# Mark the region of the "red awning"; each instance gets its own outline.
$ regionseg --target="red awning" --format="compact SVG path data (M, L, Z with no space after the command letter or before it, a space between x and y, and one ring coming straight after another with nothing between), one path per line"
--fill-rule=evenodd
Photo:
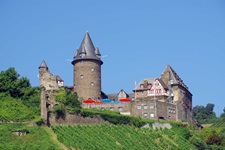
M132 101L128 98L122 98L121 97L120 102L130 102Z
M95 101L96 100L88 99L87 100L83 100L83 103L94 103Z

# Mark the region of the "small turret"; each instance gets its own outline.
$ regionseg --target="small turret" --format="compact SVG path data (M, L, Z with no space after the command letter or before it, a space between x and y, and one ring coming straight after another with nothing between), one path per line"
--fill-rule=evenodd
M48 68L46 62L45 63L44 59L39 67L39 69L42 68L46 68L48 71Z
M101 58L101 55L99 50L98 47L96 47L95 52L96 56L99 58Z

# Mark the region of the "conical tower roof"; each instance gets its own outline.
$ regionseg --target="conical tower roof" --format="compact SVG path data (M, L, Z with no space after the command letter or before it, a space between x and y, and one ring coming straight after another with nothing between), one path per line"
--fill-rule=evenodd
M88 32L87 31L80 46L79 51L82 52L86 52L87 54L88 55L93 57L94 55L95 57L95 49L92 41Z
M44 68L48 69L46 62L45 63L44 59L39 67L40 68Z
M88 60L92 59L101 61L101 65L103 62L100 60L102 59L98 56L100 56L100 52L97 47L97 49L95 49L95 48L88 32L86 32L84 37L79 48L74 57L74 59L72 63L73 65L74 63L75 62L79 60Z

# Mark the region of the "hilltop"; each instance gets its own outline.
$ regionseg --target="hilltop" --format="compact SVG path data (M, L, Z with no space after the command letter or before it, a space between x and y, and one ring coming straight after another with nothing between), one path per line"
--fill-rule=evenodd
M209 104L205 107L202 106L194 107L194 115L200 118L201 122L211 123L214 119L214 123L207 127L197 131L191 124L185 124L180 122L164 121L145 119L138 117L120 115L118 112L104 110L86 109L82 109L77 101L72 101L77 96L70 93L62 93L60 90L58 95L61 105L55 108L53 114L60 119L67 113L77 114L80 118L84 118L92 119L97 118L102 120L101 124L80 124L54 125L50 127L42 126L43 121L40 115L40 91L39 87L32 87L29 82L29 79L22 77L16 72L14 68L9 68L9 69L0 73L0 140L1 142L0 149L224 149L225 143L225 133L224 112L220 117L215 120L215 116L213 110L214 105ZM170 129L158 129L154 130L151 125L155 122L171 124L172 128ZM150 127L144 128L142 127L146 125ZM204 120L204 117L209 120ZM201 118L198 116L205 116ZM66 94L66 97L62 96ZM206 116L211 116L210 118Z

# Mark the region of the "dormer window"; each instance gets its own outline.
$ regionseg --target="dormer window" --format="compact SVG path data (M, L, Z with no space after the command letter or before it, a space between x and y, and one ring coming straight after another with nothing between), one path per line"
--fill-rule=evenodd
M142 84L140 84L140 88L144 88L144 85Z
M148 84L148 88L151 89L152 85L150 84Z

